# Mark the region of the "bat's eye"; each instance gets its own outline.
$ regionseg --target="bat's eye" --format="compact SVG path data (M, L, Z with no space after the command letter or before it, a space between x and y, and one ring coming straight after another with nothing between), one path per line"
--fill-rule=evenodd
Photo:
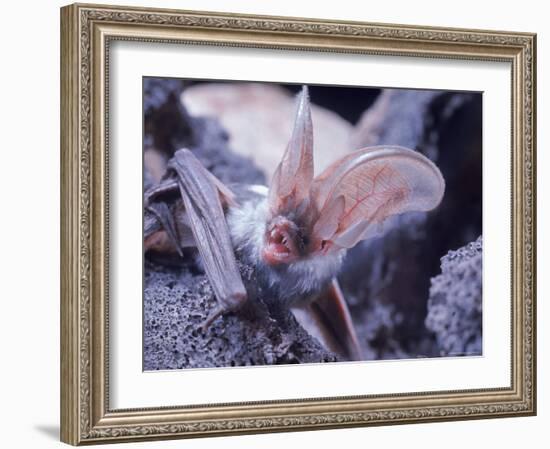
M320 250L322 254L326 254L333 245L333 244L334 243L329 240L322 240L320 246Z
M309 237L302 232L300 232L300 245L301 249L305 251L308 247L310 243L310 241Z

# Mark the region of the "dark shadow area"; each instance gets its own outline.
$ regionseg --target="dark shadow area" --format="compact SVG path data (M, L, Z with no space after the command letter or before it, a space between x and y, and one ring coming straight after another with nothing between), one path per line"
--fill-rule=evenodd
M37 431L41 433L50 439L54 440L59 441L60 437L60 429L58 425L35 425L34 427Z

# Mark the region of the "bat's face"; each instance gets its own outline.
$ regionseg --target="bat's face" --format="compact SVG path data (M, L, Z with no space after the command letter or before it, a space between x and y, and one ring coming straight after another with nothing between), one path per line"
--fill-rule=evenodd
M262 254L263 261L270 265L288 264L306 259L315 253L311 236L311 228L307 222L295 214L290 214L290 216L278 215L267 222L263 242Z
M267 223L263 249L261 254L264 261L270 265L289 264L307 256L309 245L308 232L294 221L284 216L278 215Z

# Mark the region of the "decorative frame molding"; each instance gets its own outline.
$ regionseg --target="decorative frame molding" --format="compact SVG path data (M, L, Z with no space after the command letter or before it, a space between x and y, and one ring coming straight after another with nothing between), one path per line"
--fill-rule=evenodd
M536 414L536 289L536 184L535 131L536 39L535 34L290 18L75 4L61 9L61 372L61 440L74 444L299 430L527 415ZM228 46L413 56L418 57L508 61L512 67L512 388L338 398L328 398L137 410L110 410L108 403L108 279L106 273L108 258L107 230L108 178L106 141L108 137L107 81L109 43L113 40L130 40L175 43L196 43Z

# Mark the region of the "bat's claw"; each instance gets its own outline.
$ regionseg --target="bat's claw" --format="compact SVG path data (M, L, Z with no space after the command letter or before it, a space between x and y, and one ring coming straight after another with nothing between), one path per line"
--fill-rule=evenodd
M215 320L224 314L228 312L234 311L240 308L246 302L247 298L246 290L241 292L236 292L231 295L225 297L225 299L223 302L219 302L217 306L212 310L205 321L201 327L202 331L205 332Z
M218 305L212 310L206 319L201 326L201 329L204 334L212 324L215 321L227 311L223 306Z

